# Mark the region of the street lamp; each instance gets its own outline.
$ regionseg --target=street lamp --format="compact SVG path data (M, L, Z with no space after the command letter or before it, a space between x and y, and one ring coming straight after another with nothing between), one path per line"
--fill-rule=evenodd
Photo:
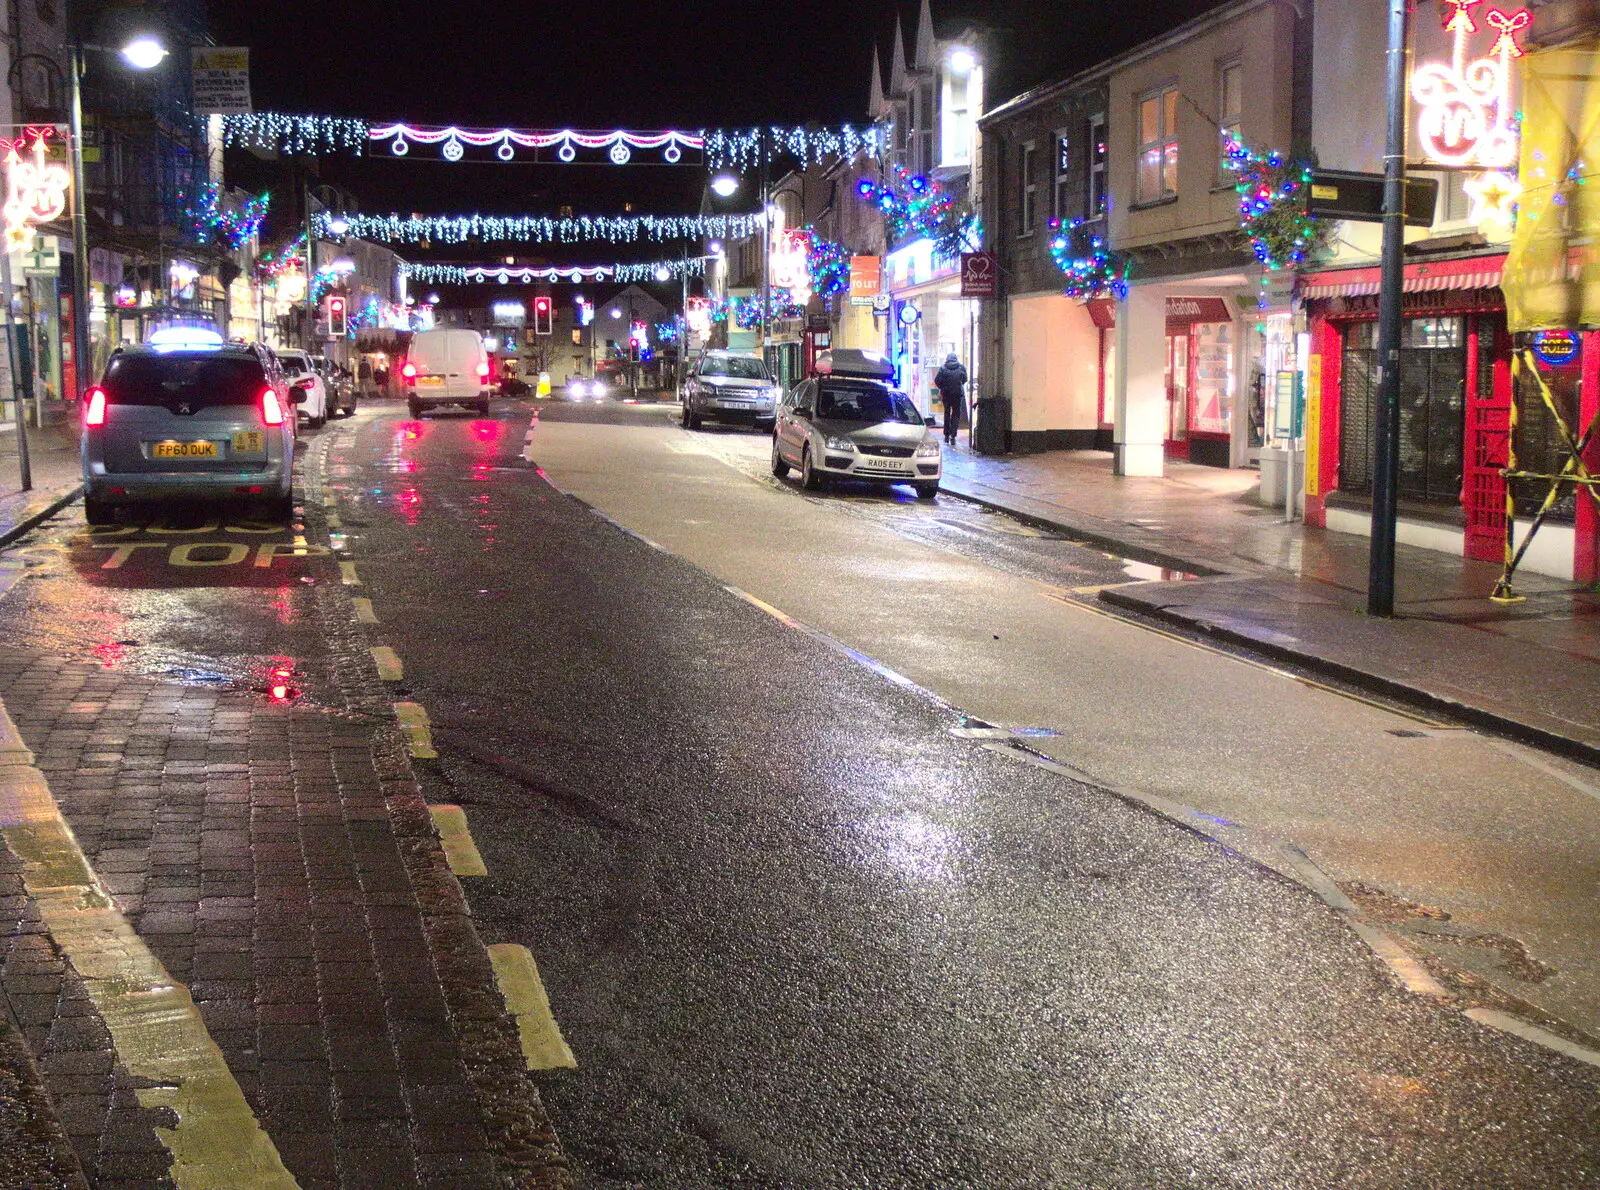
M80 399L93 379L89 374L89 273L85 186L84 182L82 93L83 55L85 51L112 52L108 47L73 41L68 47L70 90L70 148L73 190L73 240L74 258L73 345L77 395ZM118 52L128 67L142 71L155 68L168 56L165 48L153 35L141 34L126 43Z
M960 78L969 75L977 67L977 56L970 48L959 46L952 50L948 56L947 62L952 73Z
M654 277L657 282L666 282L670 280L672 275L671 270L665 265L658 265L654 272Z
M722 172L715 176L710 183L711 191L722 198L730 198L738 191L740 184L738 177L730 172Z

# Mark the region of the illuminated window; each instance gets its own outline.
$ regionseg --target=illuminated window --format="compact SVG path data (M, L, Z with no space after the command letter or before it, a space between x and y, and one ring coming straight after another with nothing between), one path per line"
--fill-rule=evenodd
M1105 217L1107 205L1106 175L1107 157L1107 123L1104 114L1096 114L1088 120L1087 153L1088 166L1086 218L1093 220Z
M1020 197L1018 236L1029 236L1034 234L1037 215L1037 145L1030 141L1019 146L1019 191Z
M1052 190L1052 218L1063 223L1070 222L1069 200L1070 190L1070 138L1065 130L1057 130L1053 137L1054 179Z
M1242 65L1238 61L1221 65L1218 74L1218 116L1220 141L1220 157L1219 176L1220 180L1229 180L1232 175L1229 165L1228 150L1231 144L1242 143L1241 124L1242 96Z
M1150 202L1175 197L1177 192L1178 145L1176 127L1178 93L1175 85L1143 97L1139 102L1139 147L1136 186L1136 202Z

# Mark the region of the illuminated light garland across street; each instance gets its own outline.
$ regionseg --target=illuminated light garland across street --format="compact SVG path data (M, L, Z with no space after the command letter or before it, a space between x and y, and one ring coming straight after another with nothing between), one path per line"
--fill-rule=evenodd
M375 123L356 118L271 112L222 116L224 145L293 155L378 152L406 158L415 146L439 146L440 156L446 161L487 160L491 157L469 157L469 149L490 150L498 161L541 160L540 152L554 148L556 160L567 163L598 158L619 166L633 162L636 153L657 154L663 163L678 164L686 151L700 153L708 170L755 168L761 164L764 151L769 161L792 156L802 168L834 159L853 160L864 155L883 159L890 146L890 129L887 125L852 126L773 125L764 128L634 131L583 131L568 129L470 128L451 125L415 125L401 122Z
M703 275L705 261L693 258L686 262L681 260L590 266L510 266L502 264L474 265L411 263L403 266L403 273L420 284L474 284L527 285L537 281L579 283L587 280L608 279L626 283L656 279L656 272L665 268L674 277Z
M607 158L614 165L628 165L635 150L660 151L661 159L670 165L681 162L684 148L700 151L704 145L703 134L674 131L652 132L632 132L621 130L606 132L521 130L506 128L496 130L413 125L397 123L369 126L367 139L374 143L385 143L391 156L408 156L412 144L441 145L440 154L451 163L463 160L467 147L486 148L494 146L494 157L506 163L516 159L518 148L533 150L555 149L558 161L571 164L578 158L579 150L604 150Z
M515 216L442 216L347 214L342 234L382 242L462 244L469 241L535 243L572 243L601 240L614 243L710 238L739 239L760 233L759 215L698 215L676 216L639 215L583 217ZM319 235L334 235L326 214L313 217Z

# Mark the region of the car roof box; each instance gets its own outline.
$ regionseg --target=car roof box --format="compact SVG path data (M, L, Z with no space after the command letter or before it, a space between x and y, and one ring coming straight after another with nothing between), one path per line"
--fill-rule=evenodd
M893 367L885 357L874 352L853 348L838 348L820 354L816 359L815 370L818 375L848 376L887 381L892 381L894 374Z

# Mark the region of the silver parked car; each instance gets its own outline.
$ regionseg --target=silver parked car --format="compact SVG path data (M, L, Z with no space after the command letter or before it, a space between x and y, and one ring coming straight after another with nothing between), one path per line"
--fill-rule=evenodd
M891 385L892 370L884 359L866 352L841 350L818 357L817 376L798 383L780 405L773 439L772 470L780 478L797 468L806 490L821 490L831 478L913 486L919 498L933 499L938 493L942 462L940 440L929 428L935 423L920 412L910 398Z
M690 430L699 428L703 420L755 425L762 430L770 430L774 423L780 391L761 357L757 354L717 349L707 351L691 367L683 390L683 425Z
M292 471L296 432L294 406L304 401L308 376L290 383L270 350L260 345L230 344L189 336L113 352L102 381L86 394L81 442L86 520L92 525L113 524L119 507L145 501L249 499L263 504L271 517L282 520L292 512Z

